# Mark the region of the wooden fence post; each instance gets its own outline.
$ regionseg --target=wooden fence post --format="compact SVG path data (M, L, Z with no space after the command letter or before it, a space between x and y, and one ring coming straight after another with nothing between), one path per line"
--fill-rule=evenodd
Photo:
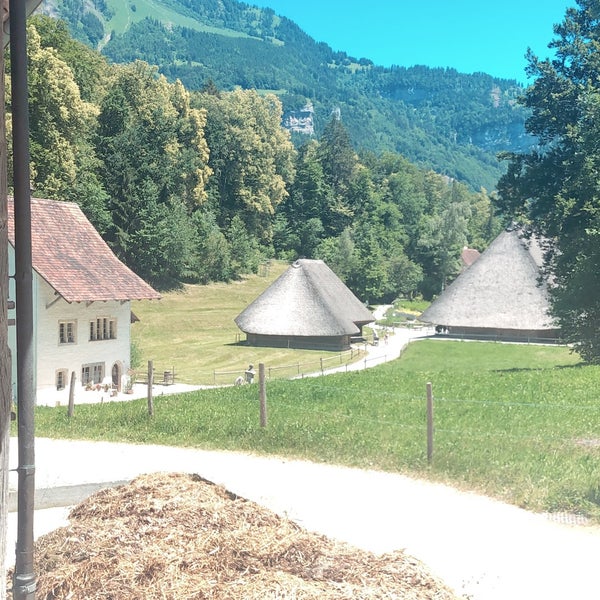
M266 388L265 367L263 363L259 363L259 391L260 413L260 426L264 428L267 424L267 411Z
M432 465L433 455L433 448L434 426L434 415L432 385L429 381L427 384L427 457L428 465Z
M68 419L72 417L74 413L74 403L75 387L76 375L74 371L71 374L69 393L68 415Z
M147 393L148 413L150 417L154 416L153 395L153 376L154 372L153 365L153 361L149 359L148 364L148 375L147 382L148 380Z

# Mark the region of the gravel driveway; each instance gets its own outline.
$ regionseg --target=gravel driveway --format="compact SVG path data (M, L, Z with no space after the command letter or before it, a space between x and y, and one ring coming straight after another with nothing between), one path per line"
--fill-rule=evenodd
M375 552L403 549L423 562L459 594L472 600L533 600L600 599L597 571L600 554L600 528L565 525L482 496L461 492L446 486L411 479L400 475L234 453L201 451L166 447L41 439L36 440L36 479L39 501L51 500L50 488L126 480L147 472L192 472L294 520L306 528ZM65 524L65 508L36 511L35 527L38 534ZM10 514L9 533L13 540L17 516ZM12 439L11 456L16 457L16 441Z

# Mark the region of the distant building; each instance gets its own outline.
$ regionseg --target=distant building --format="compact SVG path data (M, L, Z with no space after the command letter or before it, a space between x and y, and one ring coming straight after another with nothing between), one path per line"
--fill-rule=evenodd
M34 374L38 400L64 402L68 400L69 383L72 371L76 374L78 388L95 384L105 384L120 390L130 365L130 344L131 300L160 299L159 294L126 266L116 257L75 203L31 198L33 280ZM9 344L13 358L13 394L16 386L16 342L15 325L15 307L9 310ZM9 257L10 272L14 272L14 200L8 199ZM10 283L9 298L15 299L14 283Z
M246 335L248 344L258 346L335 350L349 349L352 339L361 336L363 326L375 320L372 314L323 261L302 259L295 262L264 292L236 317L235 322Z
M534 237L526 238L519 229L510 229L501 233L471 266L467 268L441 294L422 315L419 319L453 335L469 337L489 337L506 340L545 340L559 338L560 332L550 316L548 285L542 276L543 254L539 241Z
M461 258L462 270L463 270L471 266L480 256L480 252L476 249L468 248L466 245L461 252Z

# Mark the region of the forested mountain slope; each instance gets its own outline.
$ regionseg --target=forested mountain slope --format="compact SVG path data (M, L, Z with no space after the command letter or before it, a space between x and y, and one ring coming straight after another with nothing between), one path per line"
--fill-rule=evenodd
M309 124L304 130L319 135L333 113L339 113L355 147L376 152L389 151L401 153L411 161L467 183L474 189L493 189L504 167L496 159L496 152L526 148L531 142L524 132L525 111L514 102L523 89L514 81L497 79L485 74L464 75L452 69L431 69L424 66L383 68L375 65L367 58L353 58L342 52L334 52L326 43L317 43L292 22L268 9L261 9L233 0L86 0L46 0L44 11L66 20L74 37L99 50L112 61L125 63L140 59L155 65L171 80L180 79L188 89L202 89L211 83L221 90L231 90L237 86L275 92L281 99L286 115L292 115L310 103ZM294 142L303 142L309 134L294 132Z
M28 24L31 183L38 197L77 202L118 256L138 274L160 289L176 288L183 282L227 281L258 270L260 263L273 257L292 261L299 257L323 259L361 299L387 302L399 296L434 296L460 271L460 254L465 245L483 250L502 226L503 217L494 210L495 192L474 191L466 184L416 165L397 152L355 152L347 125L335 113L320 131L295 148L283 124L283 106L278 96L251 89L218 90L213 84L192 92L179 81L171 82L145 61L111 65L101 54L71 37L64 21L37 15Z

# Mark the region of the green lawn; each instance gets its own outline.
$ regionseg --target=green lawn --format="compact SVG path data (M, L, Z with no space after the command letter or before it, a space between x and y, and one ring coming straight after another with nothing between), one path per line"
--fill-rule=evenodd
M229 29L213 27L201 24L197 19L187 17L170 9L163 4L152 0L136 0L132 2L123 2L123 0L108 0L107 4L114 11L114 15L108 23L108 29L114 31L118 34L122 34L128 29L132 22L137 22L147 18L152 18L171 23L176 26L186 27L194 30L223 35L230 37L250 37L249 35Z
M259 275L250 276L238 282L185 286L181 291L165 294L160 301L147 301L133 304L132 309L141 321L132 325L132 339L139 353L138 378L145 377L148 361L152 360L156 372L160 375L163 371L174 369L177 381L194 384L230 384L244 371L248 364L265 364L273 376L288 377L298 374L319 371L322 358L325 366L336 366L350 360L350 355L321 351L297 350L249 347L244 344L245 337L233 320L243 309L257 297L289 266L285 263L273 261L268 267L262 267Z
M572 511L600 521L600 412L595 383L600 375L600 367L584 366L564 347L529 346L426 340L411 344L401 359L366 371L293 381L269 380L267 387L269 426L260 428L256 385L215 389L179 396L156 397L154 418L147 417L145 401L78 407L70 422L64 408L36 408L38 436L113 440L247 451L399 472L440 481L489 495L537 511ZM426 455L426 382L432 382L435 408L434 462L428 466Z

